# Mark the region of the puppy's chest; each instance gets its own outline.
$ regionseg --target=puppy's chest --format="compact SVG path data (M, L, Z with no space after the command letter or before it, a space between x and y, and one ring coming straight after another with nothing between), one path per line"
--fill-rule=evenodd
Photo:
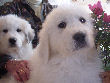
M30 50L24 49L20 49L20 50L15 51L17 52L12 52L8 54L11 55L14 59L21 60L26 60L30 58L33 54L33 52L31 48Z
M38 83L94 83L96 82L91 81L89 78L89 77L93 79L94 79L96 78L93 78L97 76L98 78L98 74L96 75L95 67L94 67L92 63L91 64L87 64L82 61L75 59L74 60L71 56L70 58L64 58L66 59L62 58L64 59L60 58L57 58L50 60L48 64L42 66L42 67L39 74L40 76L40 78L44 79L39 81L42 81ZM45 79L45 82L44 81Z

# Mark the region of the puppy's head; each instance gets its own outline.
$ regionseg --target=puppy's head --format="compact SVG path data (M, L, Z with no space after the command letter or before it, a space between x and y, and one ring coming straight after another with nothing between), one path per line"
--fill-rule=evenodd
M4 16L1 16L0 19L0 47L1 45L0 50L0 52L12 52L23 47L23 46L27 44L31 41L32 41L33 37L34 37L34 33L32 29L31 30L31 25L25 20L16 16L17 15L8 15Z
M67 55L71 53L71 54L75 51L77 51L88 48L93 48L94 46L94 30L91 17L88 11L85 10L83 6L79 7L79 6L74 4L72 5L68 5L60 7L57 8L52 11L47 17L43 25L43 28L40 33L40 42L42 41L43 43L44 41L43 46L43 47L48 45L48 46L52 53L58 53L56 52L60 53L67 54ZM44 43L47 44L45 46ZM48 40L48 43L46 43L45 42L47 42ZM46 49L47 51L47 46ZM45 57L45 54L44 55Z

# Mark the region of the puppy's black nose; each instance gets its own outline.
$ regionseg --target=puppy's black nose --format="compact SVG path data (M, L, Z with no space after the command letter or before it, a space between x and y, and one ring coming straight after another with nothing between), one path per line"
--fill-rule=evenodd
M79 43L83 43L85 40L85 34L83 33L77 32L79 33L76 33L73 37L74 40Z
M11 45L15 45L16 43L16 38L11 38L10 37L9 42Z

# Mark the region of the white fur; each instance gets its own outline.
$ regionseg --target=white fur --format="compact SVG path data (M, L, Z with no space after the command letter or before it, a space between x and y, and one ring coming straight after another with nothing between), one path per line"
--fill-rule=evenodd
M98 58L94 43L94 30L91 18L89 14L82 6L80 7L77 5L67 5L65 6L59 7L53 10L47 17L44 23L43 24L43 28L40 32L39 37L40 37L39 44L35 51L35 54L32 59L30 65L31 70L32 70L30 78L30 80L25 83L101 83L101 79L100 79L99 75L102 70L101 69L101 63L99 58L98 60ZM76 49L75 45L77 44L73 41L75 41L72 37L78 32L81 32L85 34L86 34L86 41L87 45L85 47L78 49ZM60 29L58 26L59 23L63 21L67 23L67 25L65 29ZM80 17L82 17L86 19L86 23L81 23L79 20ZM14 82L9 82L12 83L16 83Z
M89 13L81 6L81 7L77 5L73 4L75 5L67 5L54 9L47 17L43 25L43 28L40 33L40 42L37 48L35 55L32 60L33 60L31 64L33 69L30 80L26 83L101 83L101 79L100 79L99 75L102 70L101 67L101 63L99 58L98 58L94 43L94 30L91 18ZM81 32L86 34L86 38L87 46L76 50L74 41L72 38L76 32ZM58 24L63 21L64 21L68 24L67 25L65 29L62 29L58 28ZM86 23L82 24L79 20L80 17L82 17L86 19Z
M0 19L0 54L5 54L10 55L14 58L18 60L23 60L27 59L26 60L30 58L32 55L32 46L31 42L34 37L34 32L31 28L31 25L25 20L21 18L16 16L17 15L13 15L9 14L11 15L1 16ZM4 76L1 80L0 78L0 83L4 83L7 82L5 83L9 82L11 75L6 75L8 76ZM16 45L15 47L11 47L9 41L10 38L16 38ZM9 31L6 33L4 33L3 30L6 29ZM22 30L21 32L17 32L17 30L18 28Z

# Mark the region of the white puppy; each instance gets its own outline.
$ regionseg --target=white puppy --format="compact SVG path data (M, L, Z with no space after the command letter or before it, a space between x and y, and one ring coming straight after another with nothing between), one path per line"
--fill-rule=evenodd
M31 42L34 37L34 32L31 28L31 25L25 20L16 16L17 15L13 15L9 14L11 15L1 16L0 19L0 54L5 54L10 55L15 59L20 60L29 59L30 56L32 56L32 46ZM3 77L1 81L3 82L0 82L1 83L5 83L6 77L5 75L4 78Z
M31 61L30 65L32 65L30 67L32 71L31 73L30 80L27 82L25 83L101 83L101 79L100 79L99 75L101 71L101 63L99 58L98 60L98 58L94 43L94 30L91 18L88 12L81 7L80 7L76 5L67 5L65 6L56 8L48 15L43 25L43 29L41 30L39 35L40 37L39 44L37 48L34 56ZM9 82L12 83L16 83L14 82Z
M100 72L102 71L101 66L101 62L97 55L96 48L95 50L94 37L95 31L93 27L92 20L89 13L81 6L81 7L77 5L73 4L75 5L67 5L54 9L47 17L43 25L43 28L40 33L40 39L39 44L36 51L35 55L32 60L33 60L31 64L33 69L30 80L26 83L101 83L101 80L99 76Z

